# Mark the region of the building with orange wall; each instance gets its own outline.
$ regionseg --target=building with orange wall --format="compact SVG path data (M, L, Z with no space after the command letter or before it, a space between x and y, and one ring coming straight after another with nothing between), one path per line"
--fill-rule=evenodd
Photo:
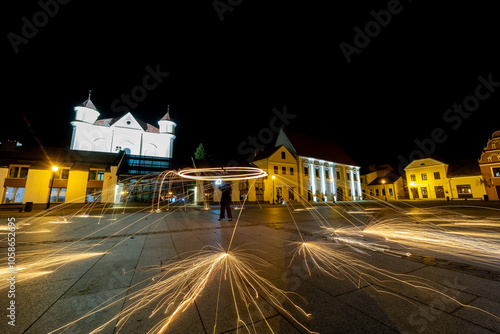
M479 160L479 164L483 178L485 183L485 187L487 194L488 198L492 200L496 200L500 199L500 130L495 132L494 132L492 136L484 149L480 159Z

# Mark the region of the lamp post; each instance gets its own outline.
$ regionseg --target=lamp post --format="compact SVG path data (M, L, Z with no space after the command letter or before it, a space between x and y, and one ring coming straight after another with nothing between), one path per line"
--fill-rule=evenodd
M414 193L413 189L415 186L416 185L415 182L411 181L409 185L410 185L411 193L414 200L417 199L414 197Z
M385 184L386 182L384 178L382 181L382 187L383 185L382 190L383 194L384 192L385 201L387 201L387 198L385 188Z
M272 176L273 184L273 197L272 195L273 199L273 206L275 203L275 185L274 181L275 179L275 175Z
M56 166L52 166L52 175L50 183L49 192L46 208L46 210L50 208L50 199L53 186L53 185L55 174L58 170L59 168Z

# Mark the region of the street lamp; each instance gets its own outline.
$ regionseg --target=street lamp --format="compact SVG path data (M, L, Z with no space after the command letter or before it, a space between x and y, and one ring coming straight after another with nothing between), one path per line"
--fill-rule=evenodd
M382 191L384 195L385 199L386 202L387 200L387 198L385 188L385 184L386 182L384 178L382 181L381 180L383 186Z
M58 171L59 167L57 166L52 166L51 168L53 172L52 175L50 183L50 185L48 197L46 208L46 210L50 208L50 199L52 191L55 174Z
M273 197L272 195L273 201L273 206L275 203L275 185L274 181L275 179L275 175L272 176L273 184Z

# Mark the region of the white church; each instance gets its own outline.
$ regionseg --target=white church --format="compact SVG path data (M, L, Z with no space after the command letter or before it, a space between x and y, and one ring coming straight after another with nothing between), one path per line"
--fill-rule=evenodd
M177 124L170 119L169 110L158 122L159 128L137 119L129 112L120 117L99 119L100 114L90 99L90 92L88 99L81 105L74 108L76 115L75 120L71 122L73 129L71 145L71 150L79 150L99 152L117 152L121 150L130 155L147 156L167 158L172 158L173 150L173 144L175 137L174 131Z

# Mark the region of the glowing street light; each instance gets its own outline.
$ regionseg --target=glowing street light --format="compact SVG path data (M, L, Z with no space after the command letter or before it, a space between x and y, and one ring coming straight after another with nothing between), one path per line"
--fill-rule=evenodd
M386 180L384 179L381 181L383 186L382 191L383 192L385 197L385 201L387 201L387 199L385 187Z

